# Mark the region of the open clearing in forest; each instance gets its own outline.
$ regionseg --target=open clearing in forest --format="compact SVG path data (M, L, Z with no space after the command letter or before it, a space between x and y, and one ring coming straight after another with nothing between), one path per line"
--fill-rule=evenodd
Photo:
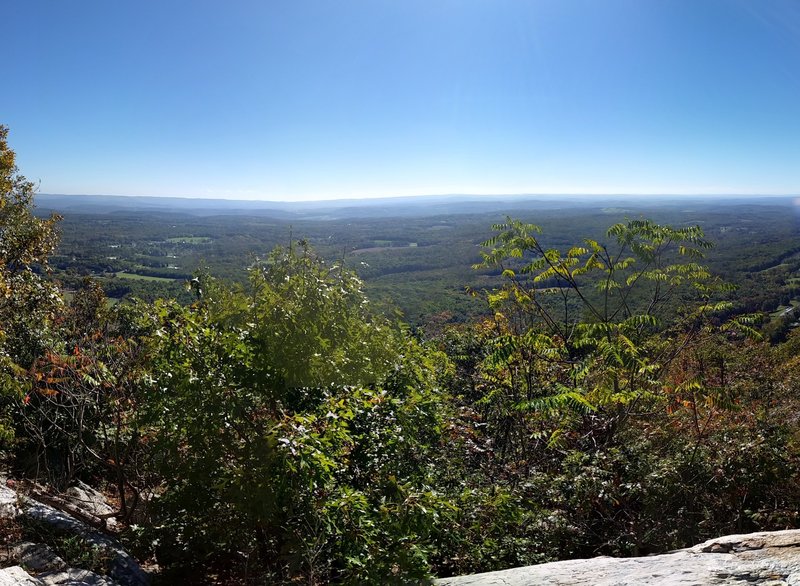
M133 273L123 272L117 272L115 277L132 280L153 281L172 282L176 280L172 278L152 276L146 275L141 275Z
M170 237L172 238L167 238L166 242L177 244L204 244L211 243L212 239L209 237Z

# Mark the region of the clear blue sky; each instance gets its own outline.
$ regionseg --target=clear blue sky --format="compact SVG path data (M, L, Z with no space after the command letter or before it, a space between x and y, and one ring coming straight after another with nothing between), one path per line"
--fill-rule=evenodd
M795 193L800 191L800 2L775 0L517 0L233 0L229 1L183 0L6 0L0 10L0 35L4 49L0 103L0 123L8 125L21 170L47 193L168 195L289 200L447 193Z

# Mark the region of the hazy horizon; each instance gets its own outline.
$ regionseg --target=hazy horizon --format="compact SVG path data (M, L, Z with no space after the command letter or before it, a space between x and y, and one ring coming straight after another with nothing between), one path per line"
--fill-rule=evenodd
M285 199L245 199L232 197L188 195L117 194L83 193L49 193L39 192L37 196L59 197L138 198L192 200L231 202L295 204L337 202L373 202L385 200L446 199L468 199L473 200L502 198L517 199L555 199L559 198L570 199L584 198L590 200L649 198L656 199L672 198L701 199L729 198L734 199L759 198L798 198L798 193L442 193L403 195L377 195L361 197L333 197L297 200Z

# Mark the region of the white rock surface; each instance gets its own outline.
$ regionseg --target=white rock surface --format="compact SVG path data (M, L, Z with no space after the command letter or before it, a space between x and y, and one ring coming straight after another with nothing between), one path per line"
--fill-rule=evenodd
M56 532L77 537L90 546L99 548L108 558L110 576L102 576L82 569L66 568L64 562L46 546L29 543L19 543L12 554L15 563L24 565L32 571L40 572L35 579L18 566L0 569L0 586L11 584L48 585L149 586L150 576L144 572L137 562L114 538L91 527L72 516L47 504L39 502L28 496L19 494L2 483L0 487L0 517L17 518L27 517L50 526ZM104 504L101 494L84 485L79 488L81 500L94 503L94 510Z
M80 537L88 545L98 547L109 556L110 578L124 586L149 586L150 578L141 568L134 558L114 539L89 527L67 514L54 508L39 502L28 502L24 508L24 514L33 519L43 522L59 531ZM81 582L68 582L77 584Z
M12 549L13 558L22 566L29 571L39 572L64 570L67 566L65 562L49 547L45 544L28 542L19 542Z
M44 586L41 581L31 576L19 566L13 566L8 568L0 569L0 586Z
M16 492L6 486L4 482L0 484L0 518L15 518L20 512L19 505L19 498Z
M117 522L114 518L108 516L114 514L114 509L107 503L103 494L83 482L78 481L75 486L70 487L66 490L65 495L71 502L91 515L104 517L107 525L112 529L116 527Z
M556 562L502 571L443 579L437 581L438 586L618 586L648 584L668 586L719 585L800 586L800 529L728 536L708 541L690 548L666 554L639 558L612 558L606 557Z
M38 576L44 586L119 586L119 584L107 577L99 575L93 572L86 570L72 568L64 571L43 573Z

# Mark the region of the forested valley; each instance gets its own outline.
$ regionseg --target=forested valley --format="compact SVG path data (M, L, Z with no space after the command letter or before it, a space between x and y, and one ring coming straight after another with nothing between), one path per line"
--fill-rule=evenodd
M798 527L800 456L800 336L797 332L800 278L797 207L790 200L575 204L495 202L493 212L463 204L460 215L446 207L413 213L313 210L302 215L259 213L197 215L176 211L58 209L57 196L41 197L17 169L4 127L0 131L0 451L4 476L19 486L45 487L56 495L79 480L102 491L114 505L115 537L163 583L419 583L431 578L595 555L629 556L668 551L725 533ZM78 558L100 572L107 559L76 549L68 537L13 518L0 520L0 540L43 539L62 556Z

